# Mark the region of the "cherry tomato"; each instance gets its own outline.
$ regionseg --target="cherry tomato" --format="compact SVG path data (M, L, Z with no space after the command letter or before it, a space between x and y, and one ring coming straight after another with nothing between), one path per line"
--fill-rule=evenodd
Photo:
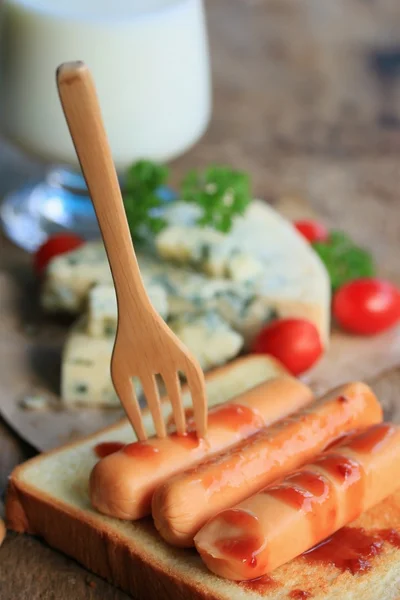
M86 242L77 235L73 233L60 233L49 237L45 243L39 247L34 256L34 268L37 273L41 274L47 266L51 259L57 256L73 250L84 244Z
M317 221L309 220L299 220L294 223L295 228L311 243L316 242L323 242L329 240L329 232L327 228L321 223Z
M269 354L276 358L294 375L298 375L309 369L317 360L323 352L323 348L319 333L315 325L309 321L302 319L288 318L286 319L279 319L271 323L261 330L252 345L252 352L260 354Z
M335 294L333 300L333 315L342 328L350 332L363 335L369 335L376 334L392 327L400 318L400 292L398 288L389 282L374 278L361 278L343 285Z

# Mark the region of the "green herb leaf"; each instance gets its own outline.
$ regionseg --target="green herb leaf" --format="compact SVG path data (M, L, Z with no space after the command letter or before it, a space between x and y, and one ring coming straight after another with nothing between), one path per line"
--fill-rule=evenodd
M126 175L123 198L127 218L132 238L134 242L141 242L153 234L160 232L165 227L166 222L159 213L159 209L162 207L163 203L158 194L159 187L164 185L169 175L168 167L145 160L140 160L132 165L129 169Z
M311 244L323 262L329 274L333 291L337 290L345 283L354 279L365 277L371 277L375 275L375 268L372 257L367 251L355 245L349 237L345 233L338 231L332 231L327 242L316 242Z
M199 225L212 227L225 233L229 232L233 224L234 216L243 215L251 199L249 175L224 166L211 166L201 173L195 170L189 171L182 182L181 199L186 202L197 204L201 209L202 213L197 222Z

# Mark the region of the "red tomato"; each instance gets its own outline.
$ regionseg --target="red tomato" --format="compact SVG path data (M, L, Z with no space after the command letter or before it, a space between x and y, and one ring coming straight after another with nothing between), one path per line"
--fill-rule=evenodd
M295 227L310 243L317 242L323 242L328 240L329 236L329 232L327 228L321 223L317 221L309 220L302 220L294 222Z
M343 285L335 294L333 300L333 312L334 316L343 329L353 333L364 335L372 335L383 331L393 326L400 318L400 290L388 281L371 278L361 278Z
M60 233L51 236L47 240L36 252L34 256L34 265L35 271L40 275L53 257L72 251L85 243L85 241L77 235L73 233Z
M317 360L322 355L323 348L319 333L315 325L307 320L301 319L290 318L276 320L262 329L256 338L252 346L252 351L259 354L269 354L276 358L294 375L298 375L309 369Z

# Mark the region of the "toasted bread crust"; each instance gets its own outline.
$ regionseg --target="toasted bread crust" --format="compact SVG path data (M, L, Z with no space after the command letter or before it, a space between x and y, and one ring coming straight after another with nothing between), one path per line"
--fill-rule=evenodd
M149 554L136 552L131 548L106 524L101 529L85 515L72 508L68 512L63 504L45 494L32 494L24 483L18 480L18 474L11 476L6 502L7 527L20 533L34 534L45 540L50 546L74 558L88 569L136 598L146 600L222 600L222 596L211 595L194 584L189 590L186 585L170 574ZM18 472L23 467L17 467Z
M20 500L17 486L10 480L7 492L6 511L8 526L15 531L21 533L35 533L35 531L30 528L30 525L22 504Z

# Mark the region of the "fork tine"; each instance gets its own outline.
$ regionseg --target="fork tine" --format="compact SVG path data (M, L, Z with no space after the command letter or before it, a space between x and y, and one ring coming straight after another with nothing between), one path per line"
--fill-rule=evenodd
M148 436L144 428L140 407L137 398L135 389L133 383L130 379L124 379L123 382L119 381L117 382L113 380L114 387L129 420L137 436L138 440L143 441L147 440Z
M185 374L192 398L193 408L197 434L199 438L205 438L207 433L207 396L204 376L203 372L198 363L187 360L185 367Z
M172 406L173 414L177 432L182 435L186 433L186 429L185 414L182 401L181 392L181 388L178 373L175 371L168 371L164 374L163 372L162 376L166 389L167 394Z
M159 392L156 380L154 375L149 374L145 374L140 376L144 394L146 398L148 406L152 415L157 436L161 438L166 436L166 428L161 409L161 405Z

